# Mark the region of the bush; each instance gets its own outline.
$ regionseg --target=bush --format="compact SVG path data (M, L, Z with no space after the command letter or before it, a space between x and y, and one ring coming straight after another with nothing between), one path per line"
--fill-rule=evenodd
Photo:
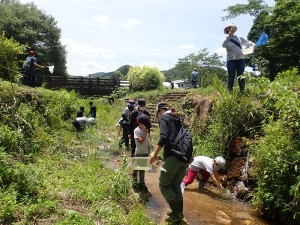
M132 67L129 69L128 76L130 90L135 91L140 91L145 90L143 91L154 90L162 87L162 84L164 79L164 75L156 68L145 66L141 67L137 66L136 67Z

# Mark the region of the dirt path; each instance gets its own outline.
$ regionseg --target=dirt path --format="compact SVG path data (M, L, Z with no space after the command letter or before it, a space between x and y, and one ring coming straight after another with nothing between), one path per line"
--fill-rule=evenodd
M203 225L226 224L218 222L216 215L218 211L221 211L228 215L231 220L231 225L270 225L272 224L263 220L254 214L252 207L248 204L239 201L234 199L230 199L227 197L223 197L219 194L217 189L209 185L201 192L198 189L198 184L195 180L193 183L185 188L184 195L184 215L191 225ZM158 185L159 167L155 173L146 172L146 184L152 196L146 206L148 211L148 215L152 218L160 225L165 216L166 212L169 208L165 200L161 194Z

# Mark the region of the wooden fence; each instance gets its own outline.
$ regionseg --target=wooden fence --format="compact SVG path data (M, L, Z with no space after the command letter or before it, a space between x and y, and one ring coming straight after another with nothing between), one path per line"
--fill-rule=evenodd
M121 86L127 86L128 82L119 80L120 79L112 78L99 78L77 77L65 77L53 76L49 76L46 81L46 88L53 89L59 89L74 90L80 94L83 95L99 95L97 96L109 95L115 90Z

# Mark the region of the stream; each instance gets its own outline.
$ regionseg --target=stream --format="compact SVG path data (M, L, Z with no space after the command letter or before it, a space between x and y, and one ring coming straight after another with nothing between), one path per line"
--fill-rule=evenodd
M184 210L183 212L186 219L190 225L211 225L215 224L248 225L273 225L272 223L265 221L257 215L251 205L240 201L232 197L232 195L220 195L218 189L213 186L206 184L205 188L201 191L198 188L198 183L196 179L193 183L186 187L183 194L184 202ZM158 224L162 224L166 216L166 211L170 210L158 187L159 171L159 166L158 169L150 172L146 172L145 178L147 187L152 195L146 205L147 210L149 217L153 218ZM224 220L224 213L226 214Z

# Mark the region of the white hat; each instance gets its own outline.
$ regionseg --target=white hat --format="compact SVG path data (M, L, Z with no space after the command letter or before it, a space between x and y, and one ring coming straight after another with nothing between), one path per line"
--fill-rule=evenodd
M223 157L219 156L215 158L215 162L223 168L221 169L225 169L225 167L226 161Z

